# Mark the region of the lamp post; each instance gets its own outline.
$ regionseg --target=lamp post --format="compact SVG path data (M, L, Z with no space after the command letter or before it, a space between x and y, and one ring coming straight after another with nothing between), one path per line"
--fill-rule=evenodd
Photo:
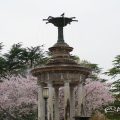
M44 87L43 90L43 97L45 101L45 120L48 120L47 113L48 113L47 108L47 100L49 96L49 88L48 87Z

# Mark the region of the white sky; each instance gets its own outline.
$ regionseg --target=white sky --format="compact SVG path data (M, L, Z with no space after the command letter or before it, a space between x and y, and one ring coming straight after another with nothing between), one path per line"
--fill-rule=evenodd
M99 64L99 67L101 67L105 70L109 69L112 65L112 61L116 55L120 54L120 0L0 0L0 41L5 45L4 50L8 50L12 44L22 42L24 46L35 46L45 44L45 51L54 44L57 40L57 29L51 24L46 24L41 20L50 16L58 16L64 12L65 12L65 16L70 17L75 17L80 21L72 24L65 27L64 31L64 35L65 41L71 46L75 48L72 54L78 55L81 59L85 59L93 63Z

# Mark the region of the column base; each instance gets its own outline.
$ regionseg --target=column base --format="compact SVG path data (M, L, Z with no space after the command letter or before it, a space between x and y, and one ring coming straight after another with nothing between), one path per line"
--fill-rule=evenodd
M75 116L75 118L74 116L75 120L90 120L90 117L85 117Z

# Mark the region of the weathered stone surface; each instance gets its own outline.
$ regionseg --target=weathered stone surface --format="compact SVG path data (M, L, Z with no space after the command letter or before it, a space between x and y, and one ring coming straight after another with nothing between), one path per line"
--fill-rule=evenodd
M59 112L58 100L59 90L55 88L64 87L64 120L73 120L73 117L75 113L72 112L75 111L75 107L74 102L75 102L74 97L72 90L74 91L74 87L81 83L83 79L80 78L83 76L87 77L90 73L90 69L83 67L78 64L77 64L75 60L71 59L72 58L70 54L70 52L74 49L68 45L68 44L64 42L63 29L63 27L72 22L77 20L73 20L75 17L68 18L63 15L61 16L63 17L55 17L49 16L48 19L44 19L48 22L46 23L51 23L58 27L58 40L56 44L49 48L49 50L52 56L51 57L46 65L42 67L33 69L32 71L31 71L34 77L35 75L38 79L38 83L39 85L48 86L49 88L50 97L48 101L48 112L49 112L48 116L48 120L58 120L59 118ZM40 110L43 109L42 104L43 106L42 102L39 102L39 106L41 106L41 109L39 108L38 111L38 120L44 120L43 117L42 113L44 113ZM55 89L54 103L52 100L52 85ZM38 101L44 101L39 96ZM81 91L80 95L81 97L83 95L82 91ZM80 114L80 109L81 108L78 108L79 110L78 110ZM80 107L81 103L79 103L79 106ZM79 96L79 100L81 100L81 99ZM39 89L42 91L42 88ZM49 84L50 82L51 84L51 85Z

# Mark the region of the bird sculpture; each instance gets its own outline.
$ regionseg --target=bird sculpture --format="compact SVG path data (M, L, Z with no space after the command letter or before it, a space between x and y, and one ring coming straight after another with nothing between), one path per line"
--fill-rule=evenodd
M59 16L64 17L65 13L64 13Z

